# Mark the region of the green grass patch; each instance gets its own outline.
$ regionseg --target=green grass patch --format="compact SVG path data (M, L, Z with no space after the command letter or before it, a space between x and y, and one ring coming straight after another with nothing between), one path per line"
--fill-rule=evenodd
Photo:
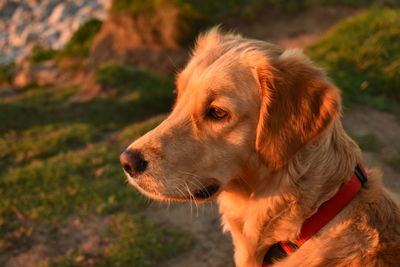
M107 249L105 253L106 257L104 261L100 266L133 266L148 267L155 266L163 260L187 249L192 245L193 240L189 235L173 229L147 222L140 218L130 216L126 214L119 214L113 218L110 236L114 237L111 244Z
M154 115L168 111L173 103L173 89L174 85L171 79L145 70L138 70L114 64L107 64L96 73L96 78L101 85L106 87L113 92L106 97L98 97L86 102L69 101L79 92L79 87L51 88L35 88L22 93L16 96L0 99L0 135L12 130L17 131L23 131L33 127L62 123L67 124L74 124L79 123L89 125L97 132L114 131L122 128L131 123L148 118ZM119 73L122 68L125 72Z
M133 261L138 266L151 266L187 247L191 238L168 227L158 226L138 218L134 215L117 215L137 213L145 207L147 199L128 184L119 162L119 155L127 143L132 141L157 125L164 118L154 115L167 112L171 107L173 99L173 83L170 79L142 69L136 69L109 63L97 72L97 82L110 92L104 96L97 97L85 102L76 101L76 97L79 93L79 87L42 87L21 91L15 95L0 98L0 266L15 251L27 248L34 244L37 226L57 224L72 217L98 216L102 217L125 216L126 222L118 221L122 228L116 228L115 224L110 225L111 242L105 251L96 257L97 265L104 266L116 263L120 266L132 266ZM60 266L85 265L72 258L75 252L64 257L55 256L50 262ZM55 237L45 236L50 239Z
M57 50L49 49L45 49L37 48L39 49L35 49L29 59L30 62L35 63L42 63L53 59L57 56L58 52Z
M311 0L313 1L308 1L308 2L325 4L332 5L342 4L352 6L357 8L364 7L395 7L399 6L400 3L398 1L388 0Z
M145 197L124 182L124 176L118 158L122 146L120 141L113 145L102 143L90 145L84 149L62 153L44 160L35 160L23 166L11 168L0 176L0 193L2 197L0 201L0 254L15 246L20 246L28 244L36 223L55 223L71 216L107 215L126 210L130 212L141 209L147 201ZM133 262L142 263L138 266L149 266L184 249L192 242L190 236L175 231L168 228L141 221L135 222L127 221L128 225L122 226L128 229L134 224L137 232L121 232L121 236L113 232L113 240L107 251L102 254L98 266L106 266L112 262L119 262L119 266L128 266ZM124 132L135 129L135 133L144 133L154 127L160 119L151 119L145 122L126 128ZM56 266L81 266L69 256L54 259Z
M96 35L100 30L103 21L96 19L91 19L81 25L75 33L74 33L69 41L62 50L58 53L57 58L63 58L67 57L74 58L88 58L90 48Z
M131 67L112 62L108 62L99 67L94 74L94 81L105 89L114 89L115 94L118 96L124 95L124 100L131 101L135 99L139 99L145 105L161 108L166 109L171 106L174 98L172 92L174 85L171 79L160 75L149 70Z
M67 218L72 215L77 216L106 215L125 210L132 212L143 208L148 199L127 184L118 159L120 153L124 147L119 140L111 145L104 142L90 144L83 149L73 150L73 146L66 147L65 137L57 138L63 140L59 146L65 146L66 151L60 151L55 155L44 159L40 158L27 163L21 166L8 166L8 170L0 175L0 227L0 255L10 249L20 246L25 246L29 243L35 225L45 223L56 223ZM66 132L61 132L59 128L51 126L46 128L51 135L70 136L69 131L75 130L82 133L72 135L73 139L79 136L78 143L91 139L86 126L80 125L71 125ZM150 119L147 123L143 122L135 126L136 132L143 133L155 126L154 119ZM19 138L19 142L23 148L27 142L23 137L28 139L37 138L38 128L23 134ZM41 147L47 152L52 150ZM34 152L39 149L33 147ZM42 140L37 142L43 144ZM50 132L54 128L55 132Z
M112 62L108 62L101 65L95 72L94 77L95 82L103 86L117 89L122 90L134 90L138 88L143 88L144 91L150 90L152 95L158 88L173 87L171 80L149 70L138 68L128 66Z
M0 214L12 213L11 207L18 211L20 216L33 220L38 220L44 222L53 222L72 214L84 215L93 214L107 214L125 207L133 211L143 206L145 198L131 190L124 183L124 176L118 158L120 150L102 145L94 147L88 147L87 149L62 153L50 159L33 161L25 166L10 169L0 177L0 192L2 196Z
M123 138L117 140L117 145L111 145L104 142L89 144L95 133L86 125L72 125L65 127L48 126L43 128L33 128L18 135L12 131L2 139L1 147L5 150L2 155L3 160L8 156L15 158L32 159L26 165L11 167L0 176L0 194L2 198L0 208L0 215L12 214L35 220L47 222L57 221L71 214L105 214L126 208L132 211L143 206L145 198L134 190L129 190L124 181L124 176L119 161L119 154L125 146L126 140L132 141L158 125L162 118L158 117L147 121L127 127L121 132ZM89 143L85 148L74 150L74 146L81 146L85 143ZM43 157L35 160L39 154ZM8 145L13 146L7 149Z
M362 150L373 152L379 152L383 145L375 134L371 133L363 134L349 133L350 137L359 145Z
M343 22L334 27L329 33L315 44L306 49L306 53L319 65L325 68L338 86L343 90L345 103L349 104L353 103L366 104L379 109L393 111L399 111L398 107L400 102L400 57L397 55L400 50L400 9L373 9L362 13Z
M0 158L2 158L0 165L6 161L10 161L15 163L19 163L38 158L42 158L61 153L66 152L77 147L83 146L92 140L95 135L94 131L88 125L82 124L69 124L67 125L47 125L43 127L34 127L20 133L13 131L6 133L4 137L0 137Z
M12 81L14 76L14 72L15 64L13 63L0 63L0 85L3 84L11 84Z

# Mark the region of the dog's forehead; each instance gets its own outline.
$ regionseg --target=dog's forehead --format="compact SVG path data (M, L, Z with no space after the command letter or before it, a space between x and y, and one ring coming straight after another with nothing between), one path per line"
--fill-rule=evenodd
M254 79L250 70L242 64L237 56L224 54L217 56L212 50L208 53L204 53L192 59L192 61L184 71L182 77L184 89L190 91L192 93L201 91L202 92L217 93L218 91L219 94L240 92L237 88L249 83Z

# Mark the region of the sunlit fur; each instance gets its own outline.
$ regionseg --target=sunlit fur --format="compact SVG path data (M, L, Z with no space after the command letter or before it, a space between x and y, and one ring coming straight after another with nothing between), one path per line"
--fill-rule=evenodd
M221 185L220 192L207 200L218 198L224 229L232 234L235 248L235 262L238 267L259 267L268 248L277 241L295 241L305 219L311 216L323 202L331 198L343 184L350 179L357 163L364 163L358 146L345 134L340 121L341 112L340 91L298 50L288 50L260 41L245 39L238 35L223 34L216 28L199 37L191 59L186 67L177 77L177 101L171 114L162 124L132 144L130 148L140 150L149 164L147 170L130 181L144 193L154 198L168 200L193 200L193 192L216 182ZM399 208L382 186L380 171L368 170L369 181L354 200L317 234L294 253L273 266L397 266L400 261L400 215ZM207 119L207 112L210 106L216 106L229 112L228 118L218 121Z

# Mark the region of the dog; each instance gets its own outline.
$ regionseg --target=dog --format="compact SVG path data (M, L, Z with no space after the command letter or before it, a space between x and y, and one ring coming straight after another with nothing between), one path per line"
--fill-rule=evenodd
M341 101L340 90L299 50L287 50L266 42L246 39L236 34L224 33L216 27L199 37L188 64L177 76L176 82L177 92L176 102L171 113L160 125L132 143L119 157L130 183L148 197L160 200L191 201L201 202L218 200L223 229L231 233L235 249L234 256L236 267L282 266L400 266L400 210L393 197L382 185L382 173L375 168L364 172L362 154L358 146L343 130L341 122ZM307 230L309 225L312 229L311 234L300 243L299 239ZM344 199L342 193L351 195L346 203L337 204ZM339 206L338 210L328 216L325 212L330 213ZM356 191L346 188L356 186Z

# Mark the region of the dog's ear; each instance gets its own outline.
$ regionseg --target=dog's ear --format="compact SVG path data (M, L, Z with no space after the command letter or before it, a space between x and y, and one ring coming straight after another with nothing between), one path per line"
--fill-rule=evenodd
M295 50L287 50L279 56L269 60L269 66L258 66L257 71L258 80L260 85L261 105L259 121L257 128L256 149L265 163L274 168L279 168L287 164L291 157L305 145L317 137L327 129L340 112L340 91L332 84L328 80L322 71L313 66L312 62L300 52Z

